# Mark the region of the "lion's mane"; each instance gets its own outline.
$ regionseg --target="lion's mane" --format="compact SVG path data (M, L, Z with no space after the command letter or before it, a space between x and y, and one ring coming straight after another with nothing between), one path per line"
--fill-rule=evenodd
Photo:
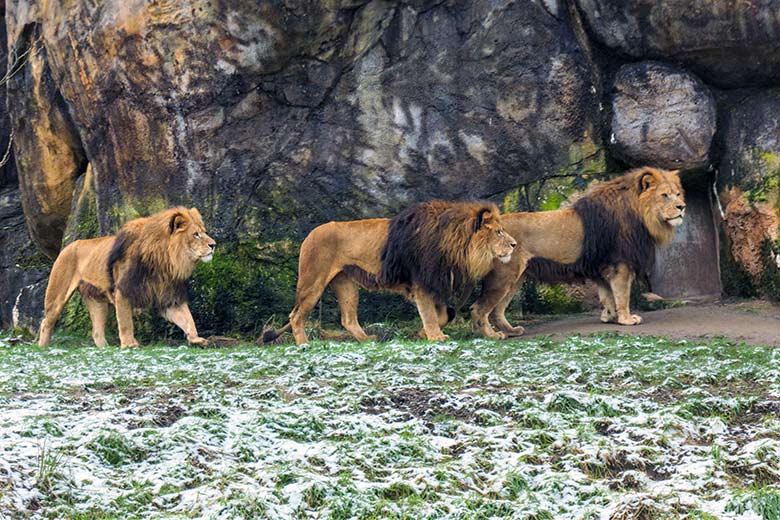
M496 205L488 202L448 202L435 200L416 204L404 210L390 221L388 237L381 254L381 268L378 278L379 285L390 286L400 285L417 286L433 295L441 304L451 297L457 290L485 276L492 268L493 256L489 244L489 230L482 227L483 222L493 218L500 222L500 213Z
M151 216L130 221L120 229L110 253L107 266L112 292L117 287L135 308L151 306L162 309L179 305L187 301L187 280L192 274L196 264L186 251L186 241L190 239L187 233L173 233L177 226L196 225L203 226L202 219L198 213L193 214L183 207L176 207Z
M659 223L655 216L654 202L650 192L642 190L642 177L657 173L653 168L646 167L633 170L620 177L594 186L573 204L572 208L582 220L584 235L581 254L578 260L570 264L564 264L538 257L530 259L526 271L527 276L538 281L551 283L579 281L585 279L602 280L605 267L626 263L636 274L646 274L652 269L655 259L655 246L667 243L675 232L673 227Z

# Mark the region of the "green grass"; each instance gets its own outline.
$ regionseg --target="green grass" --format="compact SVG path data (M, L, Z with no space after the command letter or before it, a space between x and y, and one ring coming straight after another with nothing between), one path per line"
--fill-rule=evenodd
M396 339L387 343L313 342L306 347L289 344L261 347L247 344L226 350L153 345L131 350L93 348L86 338L57 336L50 349L8 344L0 337L0 518L247 518L597 518L604 510L615 518L735 518L747 510L766 518L777 518L780 475L780 421L775 420L780 393L777 369L780 351L717 340L687 342L609 334L555 341L544 338L499 342L472 339L455 329L462 338L440 344Z

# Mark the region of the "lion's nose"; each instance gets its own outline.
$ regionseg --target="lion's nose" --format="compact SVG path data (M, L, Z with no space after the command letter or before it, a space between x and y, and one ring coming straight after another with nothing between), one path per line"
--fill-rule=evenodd
M679 205L675 206L681 211L685 209L686 205L684 204Z
M514 249L516 247L517 243L515 240L513 240L510 242L510 246Z
M208 245L210 248L212 252L215 248L216 243L215 242L211 242Z

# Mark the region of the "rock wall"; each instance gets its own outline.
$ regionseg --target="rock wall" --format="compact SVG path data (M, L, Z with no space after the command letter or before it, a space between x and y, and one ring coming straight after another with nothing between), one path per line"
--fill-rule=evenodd
M213 264L199 270L192 288L196 318L215 331L252 331L271 315L285 316L291 306L298 243L313 226L329 220L391 215L410 202L429 198L493 198L509 210L541 206L529 193L551 194L584 187L592 176L642 162L697 170L719 165L724 146L711 146L720 87L772 85L778 80L773 5L753 2L749 8L713 2L680 22L654 3L588 0L470 1L385 1L373 0L244 2L113 0L56 2L7 0L4 13L8 60L16 69L5 85L18 184L3 172L3 181L21 203L32 242L51 259L64 242L113 232L122 221L176 204L198 205L221 248ZM40 295L21 295L22 280L5 289L26 302L34 322ZM4 241L25 236L17 229L0 231ZM733 35L733 42L712 37L716 33ZM754 60L739 60L749 48Z

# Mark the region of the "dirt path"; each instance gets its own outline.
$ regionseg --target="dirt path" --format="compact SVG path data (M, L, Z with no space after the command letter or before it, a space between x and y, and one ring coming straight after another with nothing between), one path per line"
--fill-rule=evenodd
M743 341L749 344L780 346L780 305L761 302L750 301L745 302L722 304L690 305L656 311L647 311L640 313L644 321L640 326L630 327L600 323L596 313L582 315L550 321L531 323L526 326L526 337L549 335L557 339L576 333L585 334L606 331L614 331L626 334L662 336L678 339L725 337L735 341Z

